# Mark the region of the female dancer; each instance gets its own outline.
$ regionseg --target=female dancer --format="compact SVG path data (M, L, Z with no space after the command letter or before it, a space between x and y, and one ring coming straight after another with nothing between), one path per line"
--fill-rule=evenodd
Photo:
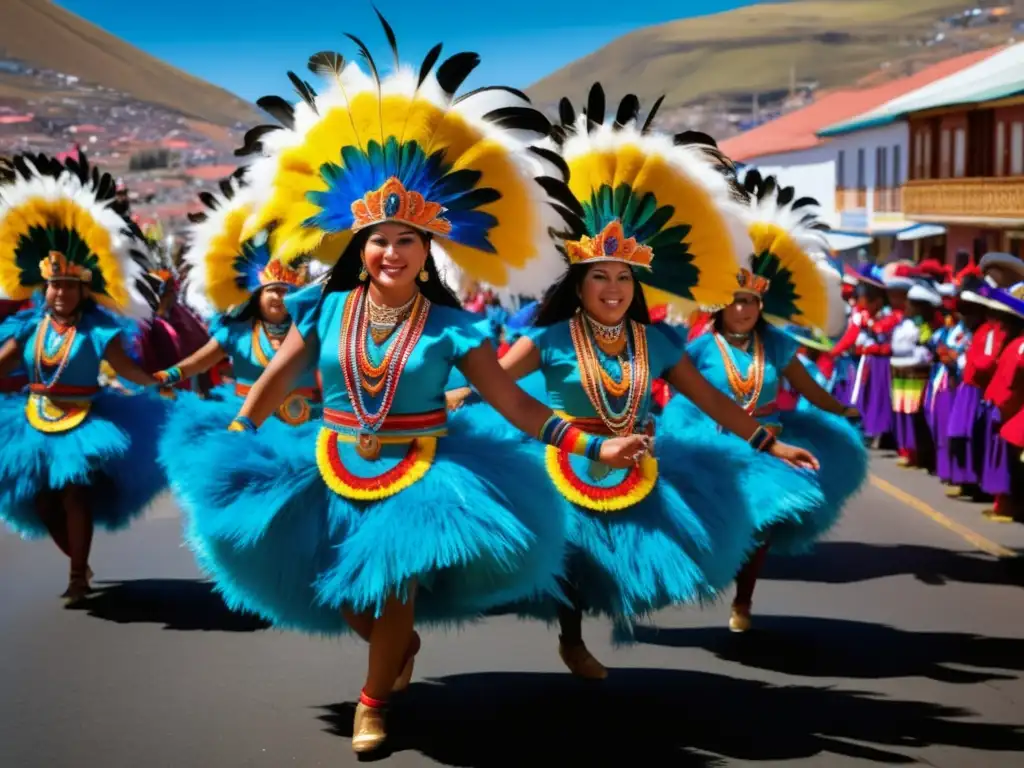
M227 357L231 360L234 383L216 388L210 401L183 395L174 408L162 441L161 458L165 465L193 461L179 449L211 429L219 429L237 413L245 397L283 343L294 322L283 302L286 295L308 284L309 274L305 259L296 270L271 257L272 244L265 232L244 240L241 236L242 225L254 211L254 191L237 175L222 182L219 194L204 194L202 199L209 211L192 215L191 245L183 257L188 269L185 292L188 303L210 322L210 339L198 351L155 375L167 382L181 381L209 371ZM312 370L300 375L275 414L277 420L292 427L320 417L322 397Z
M755 515L764 541L737 576L737 589L729 625L735 633L750 629L752 597L759 572L770 547L785 554L804 551L837 521L843 505L867 477L867 456L860 435L845 419L857 416L857 410L844 406L820 387L796 356L797 342L768 324L765 319L827 331L844 323L839 276L819 253L824 246L817 231L810 198L794 199L793 188L780 188L772 177L763 180L756 171L749 171L743 183L751 200L753 222L750 228L752 247L748 266L740 271L732 303L714 313L712 329L689 343L686 352L692 363L715 387L728 394L768 430L812 451L822 462L817 481L824 496L802 499L790 495L783 479L775 484L748 482L743 485L744 500ZM672 398L662 417L666 431L681 428L701 416L685 398ZM813 407L780 412L775 405L782 378ZM762 513L785 522L762 519Z
M309 67L329 74L333 85L318 97L308 90L294 115L270 101L289 128L258 135L265 157L254 164L251 178L268 180L269 199L250 225L256 232L276 220L280 254L290 258L326 244L339 257L325 285L308 287L285 300L295 322L284 343L253 387L230 430L205 435L187 468L170 469L174 487L188 488L193 544L203 559L215 564L214 578L230 604L258 612L277 624L316 633L341 631L343 621L369 644L369 670L355 715L353 747L359 754L379 749L386 739L384 708L391 693L408 685L419 644L413 620L449 622L475 618L495 605L557 592L565 525L521 447L467 434L446 424L444 386L454 365L517 426L555 445L620 466L632 464L648 448L646 437L607 439L578 430L520 391L499 367L489 342L440 281L429 247L435 237L473 278L505 287L510 269L528 267L545 246L557 257L547 232L555 219L544 186L561 189L558 178L535 180L537 159L514 135L541 138L549 126L518 92L488 88L453 100L454 93L478 61L476 54L457 54L433 70L440 50L433 50L415 77L407 69L381 79L371 58L369 78L355 64L343 69L340 54L316 54ZM323 380L323 422L269 434L256 430L291 391L295 377L315 363Z
M613 123L604 122L604 93L597 84L590 93L586 112L577 119L567 99L561 103L562 124L554 131L570 174L565 216L570 229L564 247L569 262L540 308L532 330L503 357L500 364L517 379L539 370L546 381L548 402L567 419L585 429L612 435L653 434L651 384L661 376L730 431L747 438L752 446L799 465L817 466L810 453L778 442L754 420L705 381L683 354L683 338L662 326L651 325L646 297L677 307L686 300L716 301L729 296L737 267L728 256L741 250L745 238L726 214L735 193L713 145L692 143L693 133L674 138L649 130L654 111L639 128L636 96L623 98ZM599 463L530 445L565 502L570 550L565 590L570 604L537 603L518 607L521 612L547 619L557 606L560 657L574 676L603 679L608 671L588 650L581 635L583 611L608 615L623 629L636 617L674 603L693 603L710 597L729 584L748 553L755 531L749 518L722 503L740 492L732 480L755 455L738 440L710 430L666 429L658 436L655 457L645 457L638 466L616 470ZM811 481L771 459L792 486L790 493L816 495ZM481 428L494 428L494 415L482 406L471 406L458 415Z
M111 208L115 188L109 175L95 173L84 157L62 163L42 155L15 157L16 179L0 187L0 293L9 300L25 300L37 289L45 291L38 309L26 311L6 321L12 334L0 349L0 375L23 364L29 373L29 396L0 399L0 518L26 538L49 534L70 560L70 580L64 598L75 601L89 594L89 558L94 524L113 531L127 526L166 484L152 450L164 418L164 403L155 396L124 397L98 387L100 363L105 360L123 377L142 386L157 383L131 360L119 339L127 323L115 315L145 321L156 303L144 280L149 265L140 233Z

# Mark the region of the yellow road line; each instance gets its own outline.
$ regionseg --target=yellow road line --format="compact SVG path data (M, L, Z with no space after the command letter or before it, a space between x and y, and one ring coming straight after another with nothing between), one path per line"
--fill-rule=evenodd
M1017 557L1015 552L987 538L967 527L955 521L932 507L925 502L872 473L869 477L871 485L898 500L964 539L977 548L998 558Z

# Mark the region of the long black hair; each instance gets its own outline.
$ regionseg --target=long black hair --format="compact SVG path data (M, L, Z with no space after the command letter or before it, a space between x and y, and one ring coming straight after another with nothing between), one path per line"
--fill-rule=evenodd
M569 320L581 307L580 290L584 279L591 268L605 262L593 262L589 264L573 264L564 277L549 290L545 296L533 324L537 327L545 327ZM626 312L626 317L637 322L647 325L651 323L650 315L641 285L634 275L634 293L632 301Z
M332 268L324 288L324 294L336 291L351 291L360 284L360 273L364 266L360 257L369 238L375 228L368 227L356 233ZM430 235L417 230L417 233L428 250L428 255L424 268L428 276L428 281L418 284L421 294L433 304L461 310L462 306L457 298L442 281L429 249L432 239Z

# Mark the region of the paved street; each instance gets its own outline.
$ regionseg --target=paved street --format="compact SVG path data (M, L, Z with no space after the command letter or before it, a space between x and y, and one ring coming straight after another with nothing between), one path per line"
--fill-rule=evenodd
M737 637L726 631L727 607L664 611L639 633L637 646L612 649L608 625L593 620L584 627L591 648L613 671L604 684L582 684L564 673L556 654L556 633L538 624L496 619L458 633L425 636L414 685L394 710L395 751L386 764L397 766L807 765L837 767L891 763L997 768L1024 765L1024 558L1024 526L985 523L978 506L944 499L936 481L918 472L897 470L884 458L875 460L876 480L853 505L838 530L810 558L773 559L756 595L757 632ZM180 544L180 523L169 499L146 520L119 537L98 536L93 564L102 591L83 610L63 610L57 596L65 587L66 565L52 546L0 535L0 764L8 768L206 768L355 765L349 742L352 712L364 665L365 648L354 641L329 641L279 633L227 612L197 574L189 552Z

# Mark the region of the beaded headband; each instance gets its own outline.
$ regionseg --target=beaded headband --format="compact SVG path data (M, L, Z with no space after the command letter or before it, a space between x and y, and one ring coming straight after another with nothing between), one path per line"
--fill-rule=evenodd
M75 281L89 284L92 280L92 271L81 265L69 262L65 255L58 251L50 251L47 257L41 261L39 265L42 276L46 282L65 281Z

